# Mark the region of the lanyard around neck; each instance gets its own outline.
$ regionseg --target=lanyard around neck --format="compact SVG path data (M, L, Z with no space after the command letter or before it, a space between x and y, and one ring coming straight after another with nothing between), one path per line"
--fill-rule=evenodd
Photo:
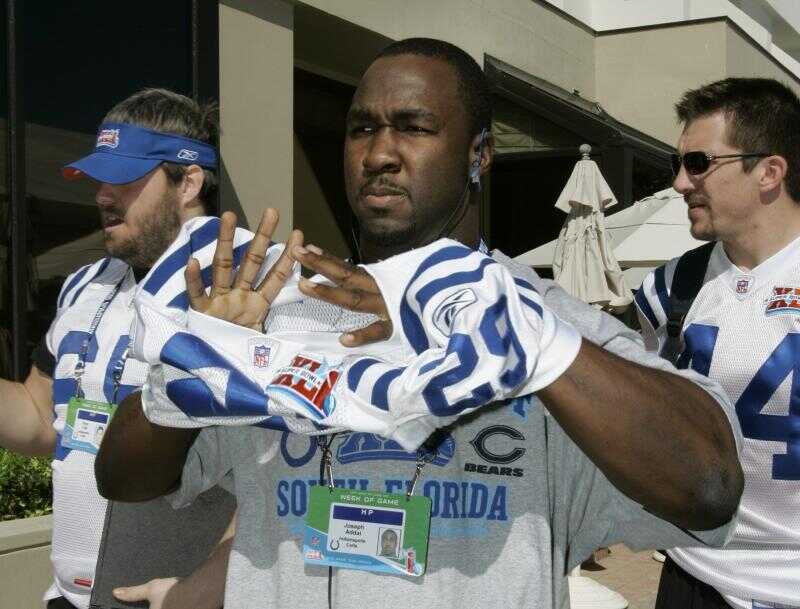
M86 361L91 343L105 313L114 299L120 291L128 273L116 284L111 292L104 298L95 314L91 324L78 352L78 360L74 369L74 376L76 383L76 397L83 397L83 392L81 386L81 382L86 366ZM116 396L122 374L128 354L128 348L126 348L118 361L115 365L113 373L114 385L114 393L113 400L116 401Z

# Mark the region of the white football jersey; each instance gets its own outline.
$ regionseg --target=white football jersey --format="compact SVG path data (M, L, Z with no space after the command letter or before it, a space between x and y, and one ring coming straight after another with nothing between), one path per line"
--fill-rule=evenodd
M720 243L713 250L703 285L686 317L683 328L684 349L677 367L689 367L719 382L735 404L744 437L740 457L745 477L745 487L738 513L738 522L732 542L723 549L670 549L670 556L686 571L719 590L732 606L753 609L763 607L800 606L800 238L755 268L745 273L729 261ZM675 258L649 275L637 294L636 301L646 343L650 350L659 350L665 339L670 290L677 262Z
M208 219L199 218L186 223L178 237L151 270L134 299L137 314L132 352L152 366L142 398L145 415L154 423L179 427L257 424L311 435L341 429L378 434L397 441L407 450L416 449L434 429L489 402L534 392L555 380L573 362L582 340L576 330L549 311L532 285L512 275L493 259L447 238L364 267L379 286L395 331L390 339L352 351L339 344L339 333L351 324L359 328L359 320L340 308L299 305L306 299L290 282L281 293L282 304L274 303L263 334L190 311L187 315L174 309L172 292L155 288L154 278L165 274L161 269L191 255L202 262L204 253L193 250L193 235L206 229ZM266 264L279 253L272 248ZM244 241L246 231L236 229Z
M83 342L89 336L92 323L102 303L120 284L120 289L104 313L89 345L81 387L87 399L102 402L112 402L113 396L112 372L129 343L129 330L133 317L132 300L136 282L127 264L117 259L106 258L80 269L67 278L58 299L56 316L46 336L47 347L56 360L53 379L54 427L57 433L56 448L53 461L53 514L52 559L55 581L46 594L47 599L62 596L81 609L88 608L107 502L97 493L94 473L94 454L61 446L68 401L76 394L75 368ZM145 381L147 365L129 358L125 364L117 397L118 402Z

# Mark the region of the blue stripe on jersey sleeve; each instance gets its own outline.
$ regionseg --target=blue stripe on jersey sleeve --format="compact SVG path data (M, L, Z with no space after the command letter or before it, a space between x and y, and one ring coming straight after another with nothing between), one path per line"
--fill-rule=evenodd
M178 308L184 311L188 310L189 306L188 291L183 291L174 297L166 306L170 308ZM241 260L247 249L251 240L248 240L233 250L233 264L235 269L241 264ZM213 273L213 263L201 270L201 277L204 287L208 287L211 285Z
M60 308L64 305L64 301L68 293L78 284L88 271L92 265L87 265L75 273L75 274L68 284L62 288L62 291L58 301L58 307Z
M532 291L538 294L538 290L530 283L520 278L514 277L514 283L519 286Z
M228 415L244 416L267 414L267 397L258 385L249 379L201 339L189 334L177 332L167 341L161 351L160 358L164 363L193 374L200 368L217 368L229 374L226 386L225 403L219 404L210 389L201 379L195 378L172 381L167 384L167 395L182 411L191 416Z
M418 277L428 269L442 263L467 257L475 252L464 246L448 246L436 252L421 263L405 290L400 306L401 323L406 337L417 354L421 353L429 348L430 344L425 333L423 324L416 314L412 311L408 302L408 291Z
M654 271L655 290L663 310L667 318L669 317L671 311L665 278L665 266L660 266ZM657 327L654 323L654 328Z
M658 322L656 316L645 296L645 291L644 284L636 291L634 298L639 309L655 330L658 326Z
M356 391L363 375L370 366L379 363L377 359L371 358L364 358L352 365L348 371L347 378L348 389L354 392Z
M105 270L108 266L110 262L111 258L105 258L100 266L98 270L90 279L85 282L81 286L75 293L70 303L70 306L74 305L78 298L82 292L91 281L100 276Z
M537 303L529 299L524 296L520 295L520 299L522 303L526 305L530 308L534 310L540 317L543 317L543 310L541 306Z
M144 285L144 290L154 296L174 274L185 267L191 255L215 240L218 234L220 220L216 217L206 222L203 226L191 233L188 242L175 250L156 268L151 272L151 276Z
M389 370L380 376L374 384L371 399L371 404L385 411L388 411L388 390L392 381L402 374L406 367Z
M485 257L480 263L476 269L469 271L465 271L454 273L432 281L419 290L418 290L415 298L422 311L431 298L443 290L448 288L467 283L475 283L480 281L484 276L486 267L491 265L498 264L493 260Z
M289 432L290 430L283 417L276 415L272 415L263 421L255 424L254 426L264 428L276 430Z

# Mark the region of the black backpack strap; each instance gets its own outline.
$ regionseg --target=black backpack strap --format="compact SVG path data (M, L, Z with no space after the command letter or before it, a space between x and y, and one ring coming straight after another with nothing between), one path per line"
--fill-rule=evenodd
M703 284L711 254L717 242L709 242L683 254L678 261L673 278L670 292L669 305L666 327L667 334L665 343L661 350L661 356L675 363L683 350L681 338L681 332L685 318Z

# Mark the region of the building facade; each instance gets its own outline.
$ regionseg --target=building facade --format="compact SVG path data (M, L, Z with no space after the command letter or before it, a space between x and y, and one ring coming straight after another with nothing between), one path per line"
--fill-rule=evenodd
M344 196L341 154L346 110L360 76L378 50L391 41L416 35L445 39L466 49L485 69L495 96L496 161L483 195L483 224L488 242L514 256L555 237L564 217L552 207L577 158L579 145L587 142L621 204L619 208L670 183L668 156L679 134L671 106L684 90L727 76L772 76L800 91L800 6L792 0L310 0L183 0L124 4L88 0L78 3L53 3L42 0L5 0L2 68L7 86L0 102L0 252L0 377L21 378L27 373L28 354L48 325L59 286L68 272L103 255L92 184L62 182L59 168L90 150L96 125L113 103L146 86L165 86L200 99L219 98L221 110L221 208L237 211L244 224L254 224L267 204L282 211L281 237L294 226L304 229L308 240L345 257L350 254L357 230Z

